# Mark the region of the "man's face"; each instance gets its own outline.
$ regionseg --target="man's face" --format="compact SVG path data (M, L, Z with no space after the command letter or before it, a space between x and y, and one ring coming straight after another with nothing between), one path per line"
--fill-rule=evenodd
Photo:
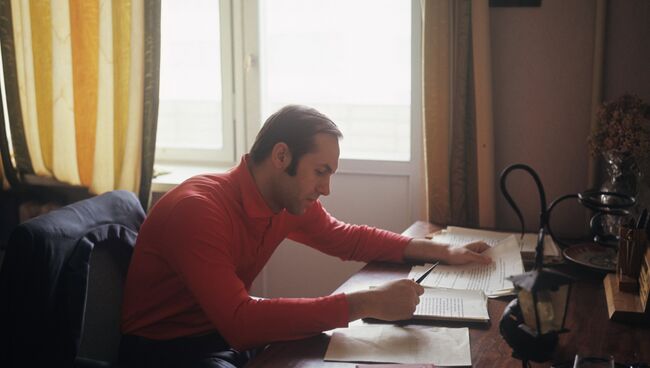
M300 215L313 205L316 200L322 195L327 196L330 192L330 181L331 177L338 168L339 149L338 138L329 134L321 133L314 136L315 146L315 150L302 156L298 164L295 176L290 176L285 171L282 175L280 189L283 206L290 213L296 215Z

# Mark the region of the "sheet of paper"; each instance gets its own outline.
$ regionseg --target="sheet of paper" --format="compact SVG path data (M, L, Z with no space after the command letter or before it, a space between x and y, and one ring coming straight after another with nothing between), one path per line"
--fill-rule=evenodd
M447 320L484 321L489 321L489 316L487 306L487 296L480 290L467 290L436 288L425 288L424 294L420 296L420 302L416 308L414 315L415 318L436 319Z
M457 289L481 290L488 296L499 296L512 293L514 289L512 283L505 277L523 273L524 269L518 242L513 234L484 252L494 261L487 265L474 264L464 265L439 265L421 282L422 286ZM409 278L416 279L427 270L430 265L426 264L422 266L414 266L409 274Z
M446 243L453 247L457 247L473 241L481 240L485 241L488 245L493 246L513 233L509 233L460 227L450 226L444 230L431 234L430 238L435 241ZM534 233L525 233L523 239L519 234L515 234L520 247L520 251L524 253L530 253L534 254L537 242L538 235ZM560 249L549 235L546 235L544 239L544 255L548 257L560 257Z
M446 366L466 366L471 365L471 356L469 340L469 332L467 328L448 328L430 327L424 328L408 327L401 327L389 325L367 325L334 330L324 360L329 361L363 362L418 364L432 364Z

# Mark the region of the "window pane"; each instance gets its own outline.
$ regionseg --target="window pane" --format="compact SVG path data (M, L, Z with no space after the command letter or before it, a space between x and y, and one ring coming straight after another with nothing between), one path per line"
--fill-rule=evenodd
M341 142L341 158L409 161L410 157L411 26L411 2L407 0L262 0L260 4L260 58L262 89L262 114L266 117L284 105L296 103L312 106L329 116L339 125L345 137Z
M220 26L219 1L211 0L168 0L161 3L161 44L160 93L157 144L159 148L221 149L223 145L222 122L222 89L220 51Z

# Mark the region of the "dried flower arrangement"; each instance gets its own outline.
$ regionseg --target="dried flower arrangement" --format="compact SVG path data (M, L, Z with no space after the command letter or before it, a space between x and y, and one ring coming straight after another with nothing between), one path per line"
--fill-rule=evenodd
M593 156L602 154L619 156L623 158L630 158L640 164L650 155L650 106L635 95L626 94L613 101L603 103L597 113L598 128L589 136L589 145Z

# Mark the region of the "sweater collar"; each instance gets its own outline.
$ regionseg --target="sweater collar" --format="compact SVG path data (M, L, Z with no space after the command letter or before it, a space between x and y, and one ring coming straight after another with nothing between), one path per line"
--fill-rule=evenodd
M240 188L243 207L248 217L253 218L268 218L273 216L274 214L265 201L250 172L249 167L250 158L248 154L244 154L241 159L240 164L233 169L232 174L236 178Z

